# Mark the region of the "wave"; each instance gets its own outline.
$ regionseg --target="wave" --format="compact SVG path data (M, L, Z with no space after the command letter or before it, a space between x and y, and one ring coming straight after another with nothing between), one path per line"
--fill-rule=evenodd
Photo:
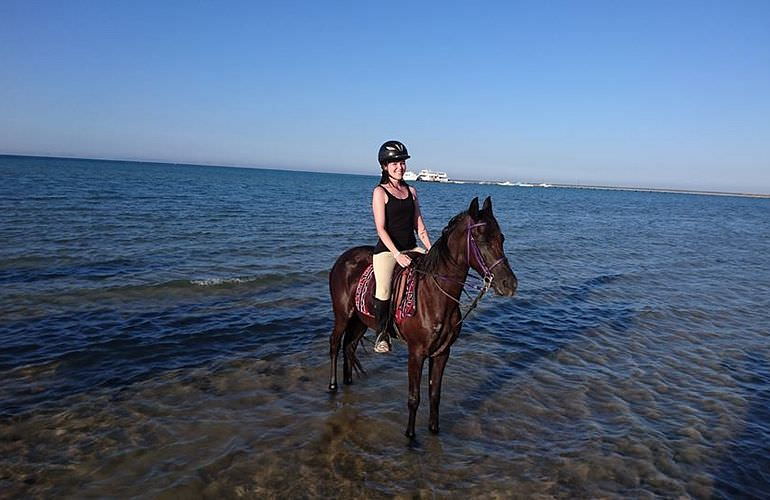
M305 272L270 273L247 276L232 276L184 279L172 280L149 284L126 285L102 289L92 289L88 291L100 294L105 293L129 293L133 292L150 293L154 291L188 290L193 292L197 290L210 292L219 289L231 291L242 287L244 291L254 290L281 285L291 286L289 285L305 284L325 280L328 276L328 270Z
M218 278L198 279L190 280L189 283L199 286L215 286L227 284L237 284L250 282L260 279L256 277L242 278L236 277L231 278Z
M304 273L299 272L283 273L273 273L251 276L217 277L193 279L187 281L189 284L200 287L212 287L238 285L252 283L257 283L263 285L296 282L301 282L314 281L320 278L325 278L329 275L327 270L321 270ZM178 284L178 281L173 281L168 284Z
M214 277L195 277L146 283L131 283L102 287L81 287L64 290L50 290L12 294L8 298L13 307L3 313L6 321L23 321L38 317L43 317L64 310L88 308L133 303L145 304L149 302L156 303L173 304L179 301L195 300L226 296L255 296L260 294L309 286L315 287L325 285L328 277L328 269L303 272L272 273L255 275Z

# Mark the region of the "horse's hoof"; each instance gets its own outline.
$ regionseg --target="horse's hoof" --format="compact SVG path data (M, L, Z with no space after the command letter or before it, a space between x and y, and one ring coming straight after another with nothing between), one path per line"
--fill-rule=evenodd
M353 378L347 379L348 378L344 379L344 383L347 385L349 385L353 384Z
M338 388L338 387L336 383L333 383L329 384L329 391L332 392L336 392Z
M429 428L430 432L434 434L438 434L439 432L439 426L437 425L430 425Z

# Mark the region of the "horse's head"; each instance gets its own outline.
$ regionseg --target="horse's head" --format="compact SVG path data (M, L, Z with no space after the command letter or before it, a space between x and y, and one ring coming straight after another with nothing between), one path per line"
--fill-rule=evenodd
M496 293L503 296L514 296L518 285L518 281L510 266L503 247L504 237L493 214L491 197L487 197L480 210L478 198L473 199L468 209L467 244L468 261L472 268L487 279L491 279L491 284Z

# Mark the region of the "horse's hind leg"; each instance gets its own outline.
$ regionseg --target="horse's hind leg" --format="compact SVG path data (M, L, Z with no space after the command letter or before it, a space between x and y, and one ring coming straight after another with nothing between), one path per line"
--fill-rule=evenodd
M347 322L347 318L341 317L339 315L335 315L335 323L329 340L330 342L330 375L329 390L334 392L338 389L337 380L337 359Z
M349 321L347 325L343 343L343 354L344 358L343 369L343 380L345 384L352 384L353 380L353 370L355 369L361 372L366 373L355 355L356 350L361 338L366 331L367 327L355 314Z

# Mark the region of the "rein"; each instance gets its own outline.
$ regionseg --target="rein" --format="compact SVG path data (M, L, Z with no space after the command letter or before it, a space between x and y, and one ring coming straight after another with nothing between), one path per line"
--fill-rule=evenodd
M461 291L470 297L464 287L468 286L479 290L478 295L474 298L461 318L455 326L456 327L463 323L472 310L475 309L482 298L491 287L495 276L492 271L498 264L508 260L505 256L494 262L491 266L487 266L476 241L472 234L472 229L486 225L487 223L483 222L474 224L468 223L466 229L467 238L466 245L467 252L466 258L469 269L473 269L471 258L475 258L476 262L483 272L483 277L478 277L471 274L467 277L482 281L483 285L472 284L446 276L433 274L418 270L416 271L430 276L435 284L442 293L450 299L458 304L458 307L462 306L461 302L444 290L439 283L437 279L441 279L458 283L462 285Z

